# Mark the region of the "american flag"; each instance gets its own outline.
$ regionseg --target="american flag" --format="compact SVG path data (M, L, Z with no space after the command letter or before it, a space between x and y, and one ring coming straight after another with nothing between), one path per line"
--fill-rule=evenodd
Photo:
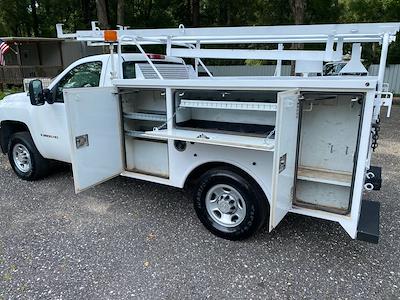
M5 61L4 56L6 53L10 48L10 46L4 41L0 39L0 66L4 66L5 65Z

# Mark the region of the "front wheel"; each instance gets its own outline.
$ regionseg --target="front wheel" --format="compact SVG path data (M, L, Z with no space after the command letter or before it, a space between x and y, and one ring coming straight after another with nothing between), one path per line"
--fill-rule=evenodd
M214 234L220 237L231 240L239 240L247 238L254 234L265 222L266 218L269 214L267 201L262 192L255 184L241 175L229 169L212 169L202 175L195 188L194 197L194 206L197 214L204 226Z
M12 135L9 142L8 147L8 155L9 161L14 171L20 179L31 181L39 179L43 177L48 174L49 168L49 160L43 158L37 149L32 139L32 138L28 132L19 132Z

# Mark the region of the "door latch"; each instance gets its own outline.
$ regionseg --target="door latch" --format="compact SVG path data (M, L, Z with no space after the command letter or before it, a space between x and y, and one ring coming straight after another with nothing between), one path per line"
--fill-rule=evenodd
M285 155L280 156L279 163L279 173L280 173L286 169L286 163L287 157L287 153L283 154Z
M86 135L83 135L75 137L76 148L79 149L83 147L85 147L89 146L89 143L88 134L84 134Z

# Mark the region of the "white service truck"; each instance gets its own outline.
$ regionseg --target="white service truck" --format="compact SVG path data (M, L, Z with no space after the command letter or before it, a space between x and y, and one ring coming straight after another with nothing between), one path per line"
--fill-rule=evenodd
M63 90L67 88L100 87L112 86L111 79L112 66L109 54L91 56L77 60L56 77L45 91L47 95L47 102L31 104L29 93L18 93L7 96L0 103L0 146L3 153L7 153L12 168L19 177L25 180L33 180L40 179L49 173L51 160L60 161L70 163L71 159L69 145L65 106L64 101ZM122 58L121 67L123 71L123 78L146 78L146 76L152 76L151 72L145 75L139 67L137 72L135 67L147 62L143 54L124 54ZM182 59L156 54L147 54L155 63L170 66L172 70L184 65ZM114 60L114 65L118 60Z
M78 62L60 75L48 89L43 89L40 80L31 81L29 96L21 94L8 97L0 106L1 144L17 174L24 179L35 179L41 175L48 159L72 162L76 193L119 175L187 189L192 193L196 213L204 225L217 236L233 240L249 237L266 223L272 231L289 212L338 222L352 238L377 243L379 235L379 203L364 199L366 191L381 188L380 167L370 166L372 150L377 146L381 106L390 106L392 97L383 81L388 48L399 30L399 23L376 24L342 24L295 26L201 28L154 29L103 31L92 24L92 30L64 34L61 25L57 26L59 38L73 38L95 45L110 45L110 55L86 59L90 67L81 76L74 70L86 60ZM214 77L204 64L201 59L259 59L276 61L275 76ZM361 62L362 43L380 43L382 47L379 76L370 76ZM322 76L324 63L341 61L346 48L351 49L351 58L336 76ZM318 50L284 50L284 43L321 44L325 46ZM142 45L165 45L166 56L151 56L144 52ZM296 76L281 76L282 61L296 61ZM274 44L278 49L237 49L233 44ZM122 51L125 45L137 47L141 54L131 59ZM209 77L199 77L199 65L203 66ZM71 76L80 79L78 84L66 84ZM187 66L182 58L193 59L195 67ZM129 72L123 66L128 61L134 61ZM103 65L94 65L97 58Z

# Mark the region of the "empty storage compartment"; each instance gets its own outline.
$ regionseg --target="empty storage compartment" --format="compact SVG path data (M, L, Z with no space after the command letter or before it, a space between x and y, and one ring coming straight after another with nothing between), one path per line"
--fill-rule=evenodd
M126 170L139 173L158 176L165 178L169 178L168 150L168 145L166 141L149 140L138 138L133 138L129 136L125 136L126 154Z
M179 90L174 92L176 115L175 123L177 128L203 131L255 136L261 137L265 137L272 132L275 126L275 118L277 105L276 102L277 93L274 91L236 91L206 90Z
M357 149L361 117L363 110L363 94L303 93L304 98L300 103L300 125L298 149L295 197L294 201L296 205L323 210L340 214L347 214L350 208L352 194L353 174L356 163Z
M165 125L167 119L166 116L165 90L159 89L138 89L130 88L128 89L123 89L119 91L122 105L122 113L125 138L125 152L126 170L134 172L168 178L169 174L168 155L168 146L167 141L161 138L150 138L145 136L145 132L151 130L156 127L161 127Z

